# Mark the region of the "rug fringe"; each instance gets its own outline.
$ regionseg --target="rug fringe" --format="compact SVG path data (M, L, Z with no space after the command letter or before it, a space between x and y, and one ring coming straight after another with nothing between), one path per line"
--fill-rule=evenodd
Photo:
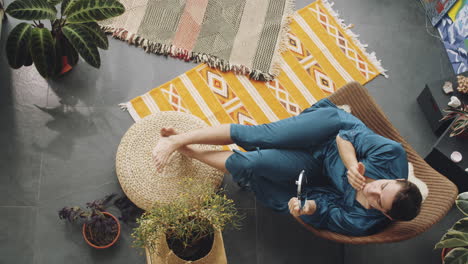
M134 33L129 32L122 28L116 28L108 26L101 26L101 27L105 33L112 34L112 37L125 41L132 45L143 48L146 52L161 55L174 57L186 61L193 61L197 63L205 63L209 66L220 70L224 72L231 71L237 74L241 74L246 75L255 80L262 81L270 81L274 80L275 76L279 75L279 69L274 73L269 73L258 70L251 69L243 65L231 64L228 61L215 56L204 53L198 53L189 51L185 49L176 47L170 44L164 44L155 42L145 39ZM291 2L294 0L286 0Z
M272 60L270 71L274 76L278 76L280 74L281 70L280 62L282 53L289 50L288 45L289 38L288 35L289 30L289 26L293 18L295 10L295 0L286 0L285 4L283 20L282 19L278 40Z
M381 75L382 75L386 78L388 78L387 70L383 68L381 60L378 60L376 55L375 52L373 52L369 53L366 48L369 46L366 44L362 44L359 39L358 40L359 35L354 33L351 29L355 25L351 24L347 25L343 22L345 21L339 17L339 13L337 12L332 8L334 4L333 2L328 2L328 0L321 0L324 6L331 15L335 17L335 18L343 29L351 38L355 45L359 47L362 51L376 67L379 71Z
M118 104L122 111L128 111L128 106L129 102L125 103L122 103Z

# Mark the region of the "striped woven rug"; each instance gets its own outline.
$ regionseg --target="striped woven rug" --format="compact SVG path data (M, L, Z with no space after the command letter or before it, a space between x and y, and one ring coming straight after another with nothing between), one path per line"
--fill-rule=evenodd
M222 71L233 71L240 74L245 74L256 80L269 81L279 74L278 59L280 52L284 50L290 17L293 12L293 0L125 0L120 0L127 10L123 15L100 23L105 31L112 34L115 38L124 40L132 44L143 48L148 52L158 54L167 55L188 61L203 62Z
M330 94L343 85L354 80L364 84L381 74L385 75L384 71L374 54L368 54L356 37L342 21L332 9L332 5L324 1L317 1L294 13L288 36L288 50L282 53L280 60L281 72L277 78L269 82L254 81L242 75L236 75L231 72L222 72L202 64L170 81L121 105L137 121L150 114L162 111L179 111L194 114L212 126L225 123L235 123L252 125L271 122L297 115L304 109Z

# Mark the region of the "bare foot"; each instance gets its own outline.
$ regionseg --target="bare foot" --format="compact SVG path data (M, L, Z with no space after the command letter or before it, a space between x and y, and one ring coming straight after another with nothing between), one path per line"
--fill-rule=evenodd
M171 136L176 134L174 128L163 128L160 132L162 137L161 137L156 146L153 150L152 155L153 153L153 159L156 165L157 171L161 172L168 160L171 154L179 147L176 140Z

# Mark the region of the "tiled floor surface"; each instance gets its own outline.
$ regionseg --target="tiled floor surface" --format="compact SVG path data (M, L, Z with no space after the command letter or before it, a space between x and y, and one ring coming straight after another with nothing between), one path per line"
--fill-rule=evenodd
M141 49L130 47L121 41L111 40L109 50L101 53L103 66L98 71L82 62L67 76L60 80L47 82L40 77L33 67L13 71L7 65L4 48L7 34L19 21L10 18L4 25L0 47L0 264L123 263L144 263L144 257L131 248L131 228L124 225L121 238L115 247L100 251L89 248L82 239L79 228L64 223L57 218L57 210L63 206L81 204L120 190L115 174L114 159L119 140L133 122L128 114L120 111L117 104L138 95L179 75L196 65L145 53ZM366 86L401 133L422 156L426 155L435 139L416 102L416 98L425 83L453 74L441 42L428 34L423 10L418 0L336 0L335 8L347 22L355 24L354 31L361 35L360 40L376 52L391 78L379 77ZM440 263L439 251L433 251L433 245L460 215L453 209L445 219L417 238L399 243L379 245L355 246L339 244L314 237L289 216L278 215L256 204L253 195L240 190L226 177L229 194L247 216L242 231L225 231L224 238L229 262L235 264L324 263L355 264L374 263ZM46 114L34 106L58 107L61 103L77 106L64 114L59 111ZM311 1L299 0L295 8L305 7Z

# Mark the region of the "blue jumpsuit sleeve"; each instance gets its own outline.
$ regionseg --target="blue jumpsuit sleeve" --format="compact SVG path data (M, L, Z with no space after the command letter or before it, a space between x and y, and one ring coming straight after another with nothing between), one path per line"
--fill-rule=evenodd
M303 215L299 217L306 223L309 224L318 229L325 229L337 233L353 236L363 236L372 234L378 232L387 222L384 216L381 214L376 213L363 215L357 212L349 211L346 210L340 202L336 200L332 194L321 194L315 196L316 210L314 214L310 215Z
M375 179L407 179L408 175L408 165L407 156L403 146L399 143L379 135L367 128L353 128L355 129L340 130L339 135L342 138L352 143L355 149L358 161L364 163L366 169L365 176Z

